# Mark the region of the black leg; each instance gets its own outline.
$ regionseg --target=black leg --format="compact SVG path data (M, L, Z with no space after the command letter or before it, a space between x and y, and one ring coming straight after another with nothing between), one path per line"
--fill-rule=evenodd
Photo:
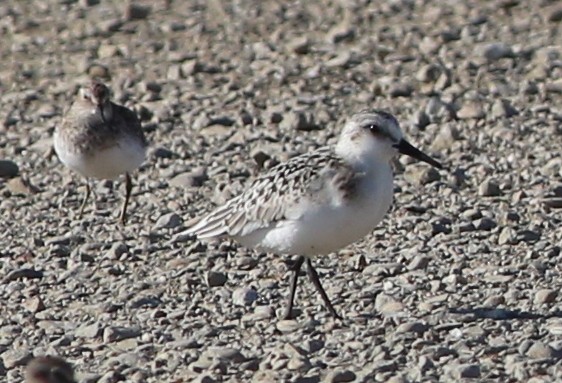
M293 274L291 280L290 293L286 313L285 311L284 319L292 319L292 310L294 302L294 298L296 293L297 282L301 267L304 261L304 256L299 256L293 268Z
M337 319L342 319L336 312L325 291L322 286L318 275L311 262L310 258L306 258L307 265L307 269L309 276L317 290L320 294L326 306L333 317Z
M126 212L132 188L132 182L129 173L125 173L125 191L126 191L124 203L123 204L121 213L120 218L120 223L124 225L126 221Z
M79 218L82 218L84 210L85 207L90 195L91 189L90 191L90 186L88 180L86 180L86 188L84 198L80 208L79 214Z

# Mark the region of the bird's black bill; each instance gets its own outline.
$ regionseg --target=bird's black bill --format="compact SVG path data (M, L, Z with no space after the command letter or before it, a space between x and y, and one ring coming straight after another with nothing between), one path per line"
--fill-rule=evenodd
M399 152L399 153L407 155L412 157L416 159L427 163L437 168L441 169L444 167L440 163L435 160L419 150L413 146L408 142L402 138L399 143L395 145Z

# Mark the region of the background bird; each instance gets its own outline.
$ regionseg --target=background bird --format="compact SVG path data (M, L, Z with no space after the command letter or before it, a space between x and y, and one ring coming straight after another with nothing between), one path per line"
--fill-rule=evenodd
M33 359L29 362L26 368L25 375L25 383L75 383L73 367L62 358L54 356L41 356Z
M104 179L114 179L121 174L125 174L125 197L120 216L120 222L125 224L127 207L132 189L132 183L130 173L139 167L145 159L147 144L140 122L135 113L127 108L116 104L110 101L110 92L107 86L95 80L81 90L77 98L64 117L62 123L56 127L54 135L54 147L57 154L62 163L74 171L87 178ZM90 194L90 186L86 179L86 192L78 215L82 217L83 211Z

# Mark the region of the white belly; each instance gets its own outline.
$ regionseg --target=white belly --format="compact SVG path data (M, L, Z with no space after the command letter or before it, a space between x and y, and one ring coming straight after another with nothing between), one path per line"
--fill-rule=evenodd
M389 170L388 174L379 174L374 180L363 185L363 196L359 200L336 206L325 206L312 209L302 215L300 219L277 222L274 227L258 230L248 235L236 238L242 245L270 252L284 254L295 254L308 256L331 253L361 239L374 230L384 217L392 202L392 174Z
M135 138L122 137L115 145L99 151L94 151L88 154L78 152L64 146L61 142L55 138L54 143L55 151L62 162L71 169L86 177L91 177L99 179L114 179L127 172L131 172L140 166L145 158L146 148Z

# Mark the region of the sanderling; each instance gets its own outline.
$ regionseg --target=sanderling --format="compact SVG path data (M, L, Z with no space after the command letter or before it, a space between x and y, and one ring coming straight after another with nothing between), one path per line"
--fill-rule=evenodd
M75 383L73 367L62 358L54 356L41 356L33 359L27 364L25 375L25 383Z
M312 152L300 155L274 167L267 173L258 177L245 192L210 213L187 231L201 239L224 236L232 237L244 246L272 253L298 255L292 276L288 303L285 318L291 318L293 304L300 268L305 261L309 276L331 314L335 317L339 317L322 286L317 273L312 264L312 257L333 252L361 239L375 229L391 206L393 191L393 175L390 160L399 153L406 154L440 169L439 163L414 147L405 140L395 117L384 111L364 111L352 116L343 129L335 147L324 147Z
M80 210L80 218L90 194L88 178L105 179L113 179L125 173L125 189L126 193L119 220L124 224L126 219L126 211L132 188L130 172L138 168L145 159L147 144L139 119L133 111L110 101L110 90L103 84L94 80L88 86L81 89L78 97L55 130L54 137L54 148L62 163L86 178L86 192Z

